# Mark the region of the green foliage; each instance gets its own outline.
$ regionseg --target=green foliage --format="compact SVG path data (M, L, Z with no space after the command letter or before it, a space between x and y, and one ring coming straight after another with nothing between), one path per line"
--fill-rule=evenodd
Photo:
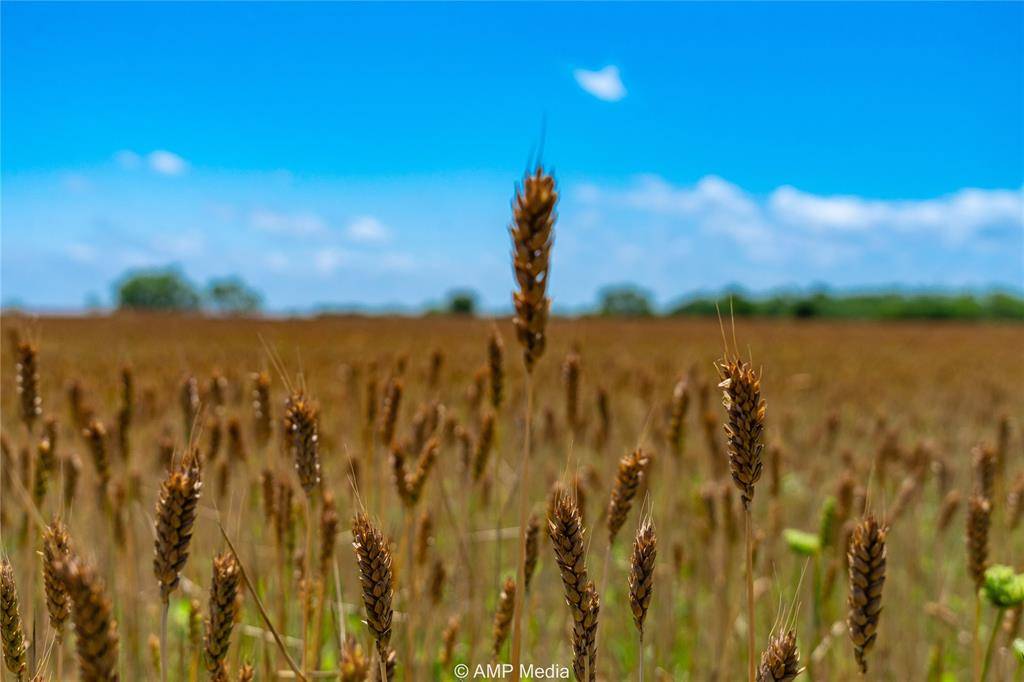
M449 293L447 302L445 306L445 310L448 314L457 315L470 316L474 315L477 308L477 298L475 292L468 290L456 290Z
M630 285L617 285L604 288L598 293L598 313L603 316L632 317L650 317L654 312L654 307L649 293L637 287Z
M984 581L982 588L985 596L993 606L1001 609L1012 608L1024 603L1024 574L1016 574L1011 567L1003 565L995 565L985 570Z
M671 310L672 315L699 316L728 316L730 309L735 316L848 319L870 319L893 320L899 319L1024 320L1024 298L1008 293L994 293L981 296L969 294L955 295L923 294L914 295L892 294L871 294L839 296L820 291L809 294L783 294L762 298L750 298L738 291L718 297L696 297L685 301Z
M175 268L163 268L132 271L126 274L117 284L115 290L115 297L119 308L166 311L187 311L198 310L200 303L200 297L193 285Z
M797 554L810 557L818 555L821 550L819 535L792 528L783 530L783 536L784 540L790 549Z
M237 277L226 277L211 280L207 286L206 295L206 300L215 311L230 314L238 314L257 312L262 304L262 297L260 293L249 287L244 281Z
M1012 644L1012 648L1018 660L1018 663L1022 666L1024 666L1024 639L1016 638Z

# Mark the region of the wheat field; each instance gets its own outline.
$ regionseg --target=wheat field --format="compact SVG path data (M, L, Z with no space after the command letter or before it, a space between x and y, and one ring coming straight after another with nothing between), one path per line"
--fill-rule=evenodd
M324 317L299 321L126 315L90 318L4 318L3 427L3 551L11 564L23 635L24 677L10 672L18 650L5 582L4 646L10 679L75 679L171 679L362 679L380 676L379 638L394 679L459 679L455 666L509 662L519 535L517 471L523 448L525 376L513 325L506 319ZM864 653L869 680L972 679L976 647L983 654L998 611L976 596L968 529L969 497L987 489L990 511L984 563L1022 567L1021 499L1022 329L1012 325L799 323L742 321L734 326L742 358L753 360L765 404L763 470L751 500L754 628L758 657L796 649L806 679L849 680L859 674L848 603L847 542L866 513L888 527L877 637ZM547 325L547 349L535 365L527 556L537 557L524 594L521 662L566 677L624 680L639 676L638 621L643 623L643 675L656 680L739 680L746 675L747 619L742 495L730 474L725 410L717 365L726 344L717 321L555 319ZM109 614L70 610L57 637L45 569L56 562L57 584L96 593ZM1011 680L1019 667L1011 647L1020 607L1001 612L987 679ZM313 418L318 471L302 470L293 433ZM587 611L588 589L569 601L561 575L582 568L599 598L599 610ZM369 618L362 592L367 578L384 583ZM37 418L26 421L25 385L34 374ZM60 548L43 529L59 517L68 538ZM577 509L583 537L567 538L573 523L559 504ZM591 644L577 670L576 631ZM160 647L163 594L168 610L166 640ZM558 561L580 551L583 566ZM593 629L573 616L595 615ZM257 375L270 380L261 399Z

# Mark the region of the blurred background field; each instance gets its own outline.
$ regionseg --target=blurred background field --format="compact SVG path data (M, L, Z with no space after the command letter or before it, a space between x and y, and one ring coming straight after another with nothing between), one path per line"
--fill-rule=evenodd
M356 470L362 497L396 543L398 586L394 640L401 674L406 676L410 574L401 538L406 528L384 451L362 440L369 384L377 400L388 376L405 378L398 437L412 439L427 407L436 402L473 442L487 409L486 349L492 323L484 319L327 317L296 320L213 319L187 316L125 314L93 318L2 318L4 331L38 343L43 414L57 418L59 461L77 456L83 465L76 495L65 517L76 544L100 566L113 595L121 631L123 680L151 677L147 640L158 622L158 592L151 567L153 509L162 472L159 444L171 440L179 453L186 443L180 401L182 382L193 375L207 407L196 445L209 453L213 431L238 418L248 457L241 461L224 443L208 463L191 556L172 610L170 661L175 679L187 679L190 664L188 600L206 602L211 556L224 547L215 520L220 517L261 588L264 601L294 638L300 621L295 558L282 551L264 513L260 476L265 468L288 480L292 464L277 444L285 390L266 349L278 355L291 381L301 380L320 405L324 485L336 498L343 533L336 550L346 628L369 649L346 522L357 506L348 474ZM874 680L924 679L925 671L945 670L946 679L968 678L973 601L966 565L963 510L941 530L936 521L949 490L969 495L973 483L971 449L982 442L1001 449L1004 465L994 506L991 559L1021 568L1024 552L1021 529L1011 530L1012 504L1021 505L1024 332L1018 325L907 322L893 323L740 320L736 337L763 372L770 454L754 505L758 533L756 580L759 643L787 609L794 609L800 649L812 679L849 679L855 669L843 622L847 589L841 550L843 518L834 536L815 559L792 552L781 536L787 527L817 533L821 512L849 476L871 512L893 518L880 635L871 659ZM555 319L550 326L551 347L538 369L533 511L543 514L551 484L576 478L593 538L587 560L592 574L601 575L606 541L602 518L618 459L639 444L654 456L641 498L659 533L659 553L648 632L648 673L658 679L737 679L743 666L742 565L742 521L731 483L711 455L704 418L723 419L712 363L723 351L717 320ZM516 540L512 485L522 426L522 376L508 321L498 320L508 368L491 463L476 484L466 470L460 438L445 435L436 470L417 509L433 516L424 560L415 570L419 607L413 606L415 679L448 679L454 661L486 662L499 577L513 573ZM611 556L601 610L600 679L627 679L636 665L635 637L625 593L629 541L621 539ZM529 602L528 661L569 664L566 612L550 545L544 537ZM69 387L79 386L81 406L109 426L116 515L109 519L97 504L95 471L69 405ZM255 663L260 676L283 667L247 594L229 661ZM4 352L3 417L7 473L17 472L20 448L31 446L18 419L10 347ZM275 435L265 453L254 447L251 372L271 371ZM5 476L3 550L14 561L20 585L28 585L22 545L23 505ZM668 407L676 380L689 373L690 402L682 454L676 457L667 443ZM134 375L134 416L128 454L118 452L115 435L124 366ZM575 434L569 424L562 360L577 352L581 366ZM462 619L453 658L443 670L438 661L442 631L453 615ZM328 610L322 623L322 664L338 660L337 625ZM1001 634L994 679L1008 679L1014 667ZM63 487L55 481L42 508L47 516L58 509ZM435 603L431 578L439 562L446 576ZM213 376L222 378L223 406L210 402ZM638 521L638 502L622 535L631 536ZM896 503L907 480L919 480L905 501ZM607 397L607 422L596 407L601 392ZM37 633L50 645L42 616ZM717 422L710 436L724 447Z

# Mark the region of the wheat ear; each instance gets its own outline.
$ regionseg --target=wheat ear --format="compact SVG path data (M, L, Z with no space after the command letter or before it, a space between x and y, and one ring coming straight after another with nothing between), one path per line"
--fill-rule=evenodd
M230 647L230 637L239 608L239 586L241 577L237 560L229 550L213 559L209 604L209 619L207 623L204 646L206 666L214 682L227 682L228 678L227 654Z
M847 623L856 661L861 672L866 674L867 668L866 655L875 642L879 618L882 608L882 591L886 576L886 537L889 530L872 516L868 516L855 527L851 537L848 552L850 591L848 601L849 608Z
M505 582L499 597L494 618L492 652L492 660L497 661L503 646L508 637L513 614L516 589L515 581L510 576Z
M612 489L608 508L607 521L609 544L613 544L617 534L625 522L650 460L639 447L620 460L615 481Z
M795 679L802 671L795 632L791 630L771 637L768 647L762 652L759 666L757 671L756 682L788 682Z
M114 682L118 680L118 653L119 641L117 624L113 617L113 606L103 583L92 566L76 558L70 558L62 566L61 572L72 602L72 618L75 627L76 645L80 671L80 679L84 682Z
M352 525L353 545L358 563L363 600L367 618L366 623L374 637L382 665L386 665L393 617L392 598L394 590L394 578L392 568L392 556L387 540L381 531L374 526L365 514L360 513L355 518Z
M13 568L9 562L5 560L0 565L0 635L5 666L20 680L25 678L27 666L26 646L24 634L24 629L19 609L19 603Z

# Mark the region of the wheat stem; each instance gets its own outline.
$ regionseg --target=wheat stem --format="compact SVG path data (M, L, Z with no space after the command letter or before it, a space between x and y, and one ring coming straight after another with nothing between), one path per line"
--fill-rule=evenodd
M995 618L986 648L983 665L982 666L979 680L982 682L986 681L994 649L994 644L1002 622L1005 611L1003 608L997 608Z
M305 496L306 534L305 548L303 560L304 566L305 592L302 597L303 628L302 633L302 673L308 676L309 672L310 640L310 625L311 615L310 610L311 592L313 581L311 570L311 558L313 539L313 505L308 492Z
M524 436L523 455L520 462L519 481L519 537L516 585L525 585L526 538L528 514L529 465L531 450L531 441L533 405L533 387L532 372L527 368L525 380L526 388L526 411L524 423ZM513 635L511 652L512 676L513 682L518 682L520 678L519 672L522 635L522 618L525 602L525 589L517 589L514 600Z
M976 591L974 600L975 604L973 625L972 630L972 657L973 679L977 681L981 681L981 649L980 640L981 612L982 608L980 592Z
M167 643L167 628L169 605L169 600L165 599L162 604L161 612L160 639L161 682L167 682L167 664L168 660Z
M639 682L643 682L644 678L644 657L643 636L643 632L641 629L638 634L638 678Z
M748 678L749 682L755 682L755 657L756 653L755 642L755 632L754 621L755 617L753 579L753 549L752 526L752 515L748 505L745 511L745 534L746 556L746 587L747 609Z

